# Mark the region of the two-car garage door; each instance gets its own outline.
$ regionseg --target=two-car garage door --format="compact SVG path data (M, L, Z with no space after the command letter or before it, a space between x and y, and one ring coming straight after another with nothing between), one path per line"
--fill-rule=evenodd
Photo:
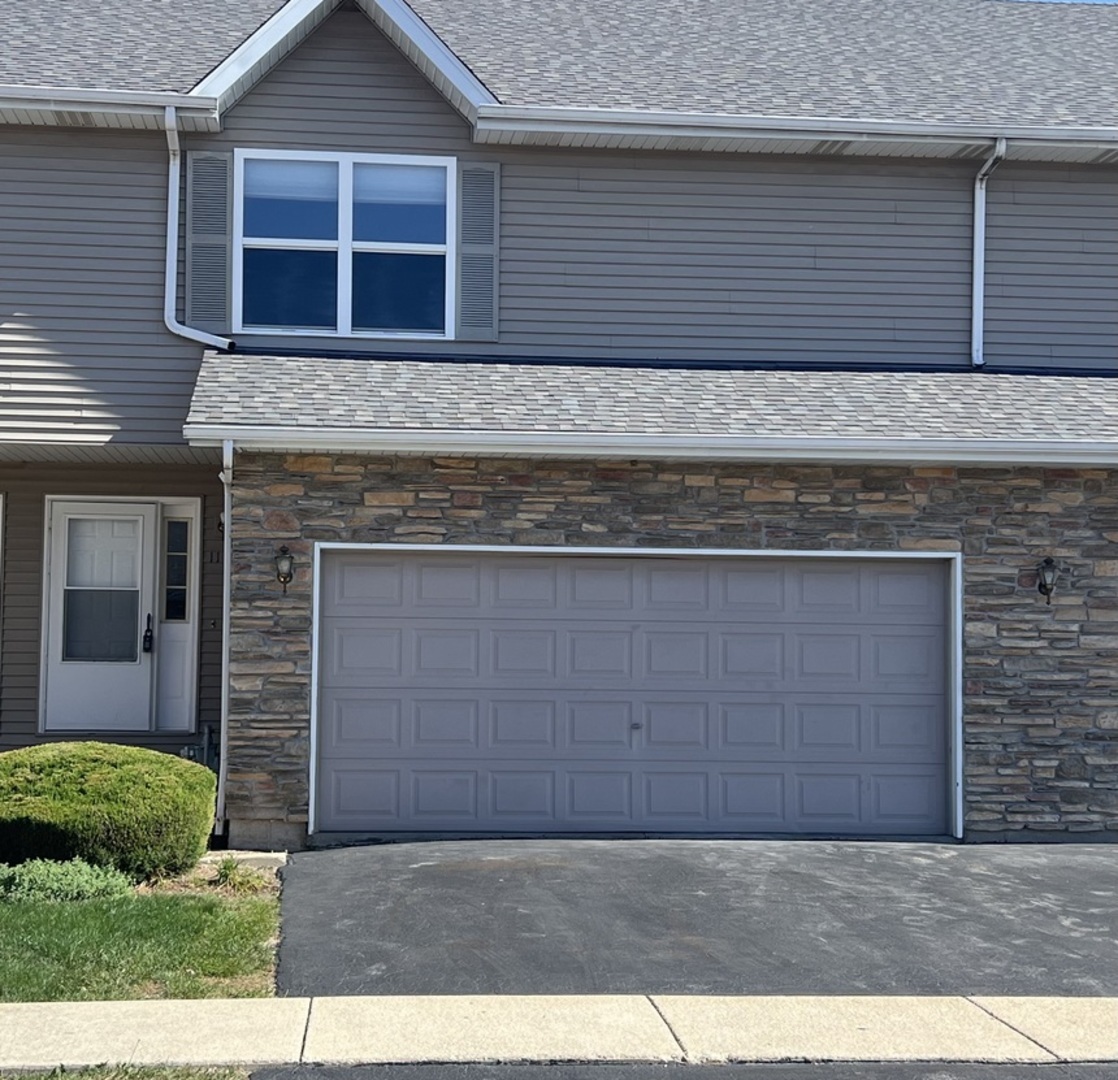
M324 552L320 585L316 829L320 831L438 831L508 833L800 833L866 835L937 834L947 831L947 756L945 628L946 571L943 562L823 558L655 557L339 550Z

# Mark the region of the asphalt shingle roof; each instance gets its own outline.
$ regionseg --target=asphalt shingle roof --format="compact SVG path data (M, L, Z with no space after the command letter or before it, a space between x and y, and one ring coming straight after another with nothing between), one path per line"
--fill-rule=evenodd
M0 83L21 86L187 92L285 4L283 0L9 0L0 6Z
M1118 4L1020 2L1016 0L410 0L411 6L505 104L677 111L745 115L1064 126L1118 126ZM282 5L282 0L15 0L0 6L0 84L187 91Z
M1096 126L1118 125L1118 6L1016 2L1012 0L592 0L410 0L413 7L502 102L535 105L704 112L745 115Z
M606 434L737 435L758 437L959 438L1083 441L1118 439L1118 380L977 373L770 371L671 369L255 356L208 353L203 361L187 424L210 426L285 426L329 430L366 429Z

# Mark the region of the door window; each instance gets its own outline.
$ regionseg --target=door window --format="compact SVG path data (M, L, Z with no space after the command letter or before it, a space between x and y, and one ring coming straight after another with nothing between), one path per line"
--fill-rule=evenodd
M68 522L65 592L63 603L62 661L133 663L138 660L141 549L142 533L140 522L134 518L93 518L71 517Z

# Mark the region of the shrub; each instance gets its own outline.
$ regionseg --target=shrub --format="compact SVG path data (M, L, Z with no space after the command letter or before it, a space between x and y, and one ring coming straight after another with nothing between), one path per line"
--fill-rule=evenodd
M16 902L27 901L76 901L96 899L112 899L129 895L133 885L127 875L111 867L93 866L80 859L60 862L39 859L28 861L14 867L0 865L0 901Z
M78 857L94 865L113 867L137 878L185 871L193 867L204 852L213 822L216 779L208 768L164 753L134 747L89 742L47 744L0 754L0 862L16 864L35 859L69 860Z

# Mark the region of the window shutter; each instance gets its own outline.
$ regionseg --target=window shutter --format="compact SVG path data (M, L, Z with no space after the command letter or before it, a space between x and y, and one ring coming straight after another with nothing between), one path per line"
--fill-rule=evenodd
M193 327L218 333L229 333L230 320L233 154L196 151L187 155L185 277L186 323Z
M459 177L458 305L456 335L459 340L494 341L498 338L499 214L499 164L468 164L461 167Z

